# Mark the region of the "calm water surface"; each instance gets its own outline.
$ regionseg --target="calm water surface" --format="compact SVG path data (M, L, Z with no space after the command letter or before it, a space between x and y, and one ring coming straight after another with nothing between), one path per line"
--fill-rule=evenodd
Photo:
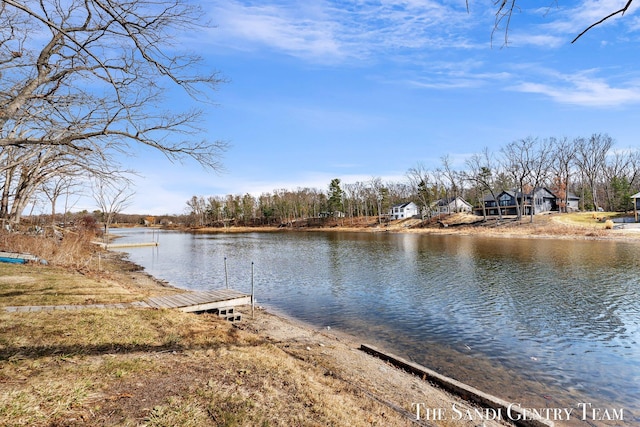
M161 232L138 229L114 231L125 236L118 242L159 240L160 247L127 249L131 260L145 267L149 273L181 288L203 290L225 287L225 256L229 287L249 293L253 261L257 302L319 327L331 326L508 400L526 407L575 407L582 401L607 409L624 410L624 425L640 425L640 244L619 242L527 239L497 239L466 236L441 236L379 233L261 233L196 235L178 232Z

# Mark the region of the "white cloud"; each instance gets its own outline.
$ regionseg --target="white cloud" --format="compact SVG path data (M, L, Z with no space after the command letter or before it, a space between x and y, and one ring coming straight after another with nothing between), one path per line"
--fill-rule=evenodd
M585 71L580 73L570 74L557 74L547 79L549 83L524 82L512 87L515 91L541 94L549 97L559 103L595 107L609 107L640 103L640 83L636 80L624 81L615 85L604 79L592 76L595 71Z
M257 44L257 48L267 46L285 52L294 56L313 58L340 57L344 56L340 43L333 37L333 29L335 25L320 14L316 14L311 7L305 10L275 4L267 5L263 4L257 5L243 4L232 0L218 3L213 14L218 27L214 33L214 37L222 37L225 42L232 42L237 48L243 43Z
M254 51L264 47L315 62L338 62L350 59L367 59L379 54L394 55L405 49L437 49L455 47L468 48L472 45L460 30L474 24L462 4L453 7L440 2L412 0L408 1L358 2L348 3L334 1L282 2L273 1L268 4L236 0L221 0L215 2L211 11L212 17L217 27L211 34L212 42L236 48Z
M475 88L484 86L498 82L509 81L512 77L511 73L506 71L492 71L487 68L490 66L481 60L465 60L453 62L438 62L430 64L428 69L416 76L410 77L400 82L419 88L430 89L450 89Z

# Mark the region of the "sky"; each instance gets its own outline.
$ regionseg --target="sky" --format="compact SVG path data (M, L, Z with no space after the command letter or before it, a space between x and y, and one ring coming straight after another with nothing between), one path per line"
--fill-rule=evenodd
M469 0L468 11L464 0L367 0L352 1L300 0L199 0L212 25L198 33L178 36L185 38L184 45L199 52L206 67L217 69L226 80L212 96L215 105L205 105L204 138L228 142L221 172L207 171L193 161L171 163L159 153L145 151L122 161L136 169L135 197L124 212L156 215L185 213L190 197L253 193L310 187L326 190L333 177L345 183L366 182L377 176L384 181L405 181L407 170L420 164L436 169L446 155L455 169L463 170L466 158L487 148L493 152L512 141L527 137L577 137L606 132L613 138L617 149L638 149L640 90L640 20L635 8L592 29L572 45L573 38L591 24L626 4L626 0L582 1L551 0L521 3L511 20L507 33L504 28L494 31L495 10L492 0ZM192 107L189 98L171 93L166 102Z

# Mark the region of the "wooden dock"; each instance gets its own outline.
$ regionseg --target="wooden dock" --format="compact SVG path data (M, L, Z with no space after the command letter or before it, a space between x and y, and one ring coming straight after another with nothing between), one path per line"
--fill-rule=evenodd
M252 295L229 289L222 289L218 290L195 292L191 291L183 293L167 296L152 297L146 300L142 301L128 303L106 304L67 305L49 306L19 306L3 307L6 312L33 312L59 310L104 309L146 308L165 309L178 309L185 312L200 312L212 310L216 310L224 314L228 313L233 314L233 307L251 304Z
M218 290L195 292L189 292L167 296L152 297L144 301L149 307L156 308L174 308L186 312L199 312L224 308L234 307L240 305L244 305L251 304L251 295L230 289L222 289Z
M121 243L112 243L96 242L92 242L98 245L104 249L108 250L110 249L125 248L138 247L159 246L158 242L143 242Z

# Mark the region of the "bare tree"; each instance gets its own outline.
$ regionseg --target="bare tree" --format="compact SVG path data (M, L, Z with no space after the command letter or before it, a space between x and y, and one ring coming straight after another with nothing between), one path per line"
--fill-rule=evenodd
M124 178L114 179L102 176L94 180L92 188L93 192L93 197L102 213L105 232L106 234L116 215L129 206L135 193L130 188L130 181Z
M41 191L49 202L51 209L51 217L52 225L55 225L56 221L56 212L58 200L61 196L66 195L65 199L64 214L67 215L69 199L70 194L78 189L79 183L73 175L69 174L61 174L50 179L44 182L41 187Z
M207 167L218 168L222 143L190 140L180 141L167 135L171 132L194 133L193 123L200 116L198 111L175 113L160 110L159 105L166 81L179 86L194 96L203 94L203 89L216 87L221 81L217 74L199 75L194 73L194 67L201 59L194 55L174 54L175 41L172 32L194 30L199 20L199 10L185 0L133 0L114 2L104 2L97 0L60 0L26 1L2 0L0 19L0 71L3 77L0 89L0 146L66 145L79 151L114 149L126 150L131 143L139 143L158 149L174 160L188 155ZM27 35L35 33L45 36L41 43Z
M420 204L420 210L422 219L425 219L425 216L430 216L431 206L433 202L433 198L431 192L431 185L432 177L430 171L420 162L416 165L408 170L407 175L414 197L416 197Z
M462 186L459 182L459 172L453 170L449 156L450 155L446 155L441 157L442 167L441 175L447 180L449 185L445 186L445 190L446 198L453 201L455 207L458 205L456 200L462 190ZM446 206L451 206L448 202ZM450 210L448 213L451 214Z
M568 197L570 180L572 173L572 167L575 161L575 145L568 138L564 137L559 139L552 138L551 141L553 148L551 166L551 170L554 176L553 181L554 192L560 199L560 204L559 208L561 212L567 212L568 204Z
M606 162L606 157L614 142L612 138L605 134L593 134L589 139L579 138L575 140L576 164L578 165L581 175L587 182L591 193L593 204L593 208L597 210L600 207L597 192L597 184L598 180L602 175ZM583 209L585 202L583 196Z
M499 220L502 220L502 213L498 201L496 191L496 184L499 174L497 162L486 147L481 154L476 153L466 160L466 164L468 169L464 174L465 179L473 183L475 187L479 190L480 194L488 192L491 196L497 210ZM487 217L486 206L482 197L480 201L485 221Z
M201 12L188 0L127 0L115 2L98 0L0 0L0 149L0 171L8 171L27 160L36 165L43 150L58 148L64 153L82 157L88 153L108 159L114 153L132 153L137 145L157 149L173 161L192 158L205 167L215 170L221 168L220 157L226 146L225 142L200 140L197 135L200 131L196 125L202 114L202 110L181 111L161 108L164 94L169 87L179 87L195 99L206 101L211 90L223 82L217 73L199 74L195 68L202 60L196 55L187 53L174 36L198 30ZM5 178L4 190L10 193L16 188L15 179Z
M107 177L116 176L127 171L121 171L114 167L108 157L103 154L92 151L79 152L67 146L44 145L42 146L24 147L14 146L0 147L0 187L1 191L0 202L0 218L7 219L11 222L16 223L20 221L23 210L31 197L44 188L51 188L50 180L62 179L66 178L80 180L87 180L92 176L102 176Z
M524 196L525 183L527 184L531 174L531 166L534 145L536 140L530 137L526 138L514 141L508 144L501 149L503 156L503 164L505 172L513 181L516 185L515 191ZM515 201L516 205L516 211L518 219L522 219L522 210L516 193Z
M548 138L541 141L536 140L534 145L530 163L530 175L531 197L530 222L533 222L533 217L536 212L535 211L536 204L535 195L536 190L544 184L548 178L551 167L553 148L552 142Z
M192 198L186 202L187 206L189 210L189 214L194 217L196 222L198 226L203 226L205 222L205 217L207 210L207 203L203 197L192 196ZM210 205L208 206L212 207L212 200L209 200ZM222 209L220 209L216 214L220 214Z

